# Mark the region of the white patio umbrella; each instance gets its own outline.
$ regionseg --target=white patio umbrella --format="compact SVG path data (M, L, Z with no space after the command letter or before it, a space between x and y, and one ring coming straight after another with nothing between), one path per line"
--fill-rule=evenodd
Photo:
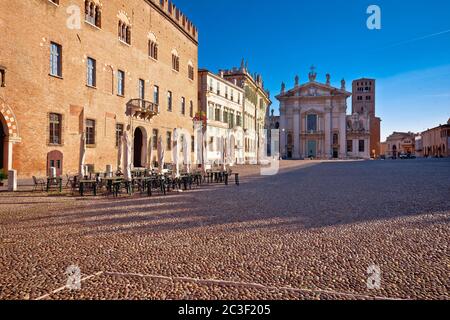
M184 163L186 166L186 170L189 175L190 172L190 164L191 160L190 151L188 148L189 144L188 137L185 137L184 141L183 141L184 159Z
M132 176L131 175L131 170L132 162L131 164L132 156L132 150L131 141L128 132L125 131L123 136L124 154L124 170L123 175L124 173L124 179L127 181L131 181Z
M208 151L207 147L208 149L207 140L206 142L206 135L204 135L205 138L202 140L205 140L201 142L203 146L202 149L202 169L205 174L206 172L206 167L208 160L207 155Z
M178 129L175 129L173 133L173 146L172 150L173 156L172 161L173 159L173 163L175 166L175 177L179 177L179 151L178 140L179 138Z
M148 163L148 167L151 171L153 168L153 143L152 138L149 139L148 148L149 158Z
M228 156L227 143L227 139L226 137L222 137L222 161L223 171L226 171L227 160Z
M123 167L122 169L123 163L123 140L122 142L123 137L121 136L118 141L118 153L117 158L118 156L117 163L117 170L121 172L123 172Z
M82 178L84 178L86 174L85 169L86 148L86 142L85 135L86 134L82 133L80 139L80 155L79 172L79 176Z
M160 135L157 144L157 152L159 168L159 172L162 173L164 168L165 156L165 151L162 137Z

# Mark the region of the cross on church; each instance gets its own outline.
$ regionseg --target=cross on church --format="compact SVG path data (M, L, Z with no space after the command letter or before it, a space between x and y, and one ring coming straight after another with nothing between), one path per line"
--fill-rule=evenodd
M316 69L316 68L313 64L310 68L311 72L314 73Z

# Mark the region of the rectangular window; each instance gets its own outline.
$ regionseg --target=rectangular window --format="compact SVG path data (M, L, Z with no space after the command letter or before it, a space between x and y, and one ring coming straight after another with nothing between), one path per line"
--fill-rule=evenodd
M215 121L220 121L221 116L220 115L221 112L219 108L216 108L215 111Z
M0 68L0 87L5 87L6 85L6 70L2 68Z
M141 79L139 79L139 97L141 100L145 100L145 81Z
M49 118L49 143L58 145L61 144L62 139L62 114L50 113Z
M87 84L88 86L95 87L96 85L96 60L88 57L87 60Z
M317 115L311 114L309 115L307 115L307 131L310 132L316 132L317 130Z
M172 133L169 131L167 131L166 136L166 140L167 150L170 151L172 150Z
M347 152L349 152L349 153L353 152L353 141L351 140L347 140Z
M87 119L86 122L86 144L89 145L95 145L96 141L95 138L95 120Z
M125 74L123 71L119 70L118 71L117 75L118 79L118 95L120 96L124 96L125 94Z
M119 145L119 142L121 138L123 135L124 129L124 125L122 124L116 124L116 147L120 146Z
M157 150L158 140L158 131L157 129L153 129L152 134L152 145L154 146L152 146L154 150Z
M365 152L365 140L359 140L359 152Z
M186 109L185 103L185 99L183 96L181 99L181 114L184 115L185 115L185 110L186 112L185 107Z
M50 74L53 76L62 77L62 47L58 44L51 42L50 47Z
M158 105L159 105L159 87L155 85L154 88L153 98L153 102Z
M170 91L168 91L167 96L167 101L168 111L171 112L172 112L172 92Z
M213 90L213 79L210 79L209 90L211 93Z
M217 82L217 95L220 95L220 84L221 83Z
M194 67L190 65L188 67L188 76L190 80L194 80Z
M190 109L189 113L191 118L195 117L194 116L194 110L193 101L190 101L190 107L189 111Z
M195 152L195 136L191 136L191 152Z

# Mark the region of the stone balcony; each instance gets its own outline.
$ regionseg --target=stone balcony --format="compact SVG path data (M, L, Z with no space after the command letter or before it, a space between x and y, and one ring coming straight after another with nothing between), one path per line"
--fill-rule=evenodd
M308 131L302 131L301 134L303 136L324 136L325 134L325 132L323 131L312 130Z
M157 104L141 99L131 99L127 104L127 114L138 119L146 120L150 121L151 119L159 114L159 107Z

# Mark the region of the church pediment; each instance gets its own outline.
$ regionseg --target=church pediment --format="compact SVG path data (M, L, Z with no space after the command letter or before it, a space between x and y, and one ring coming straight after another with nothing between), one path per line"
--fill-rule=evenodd
M351 96L351 93L344 90L340 89L327 85L319 83L314 81L315 82L310 82L296 87L284 93L280 94L277 98L300 97L317 97L338 96L340 95L348 97Z

